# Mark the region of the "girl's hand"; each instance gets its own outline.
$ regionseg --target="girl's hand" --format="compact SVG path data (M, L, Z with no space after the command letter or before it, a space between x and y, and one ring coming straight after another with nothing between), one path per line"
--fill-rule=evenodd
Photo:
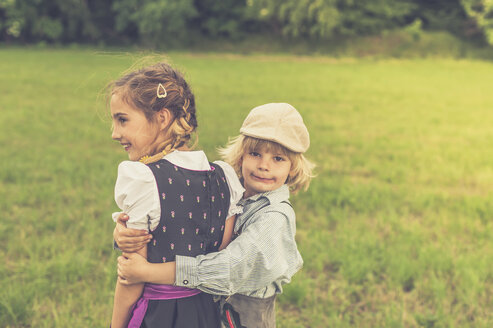
M129 253L138 251L152 239L152 235L147 232L148 231L142 230L130 229L126 227L126 222L130 218L124 213L119 215L113 234L114 239L119 248L124 252L128 252Z
M149 264L145 258L140 255L136 253L122 253L122 256L118 257L118 267L117 271L118 275L118 280L124 285L131 285L145 282L145 276L146 268Z

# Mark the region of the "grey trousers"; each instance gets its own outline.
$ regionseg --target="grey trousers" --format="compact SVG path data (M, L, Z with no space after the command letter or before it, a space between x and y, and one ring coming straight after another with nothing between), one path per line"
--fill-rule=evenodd
M275 307L275 295L266 299L252 297L239 294L235 294L227 298L222 296L219 301L222 321L222 328L276 328ZM230 320L234 322L236 319L236 323L231 327Z

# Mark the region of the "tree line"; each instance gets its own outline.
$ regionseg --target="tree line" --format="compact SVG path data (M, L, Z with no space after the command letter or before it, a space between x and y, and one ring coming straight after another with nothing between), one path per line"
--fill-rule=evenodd
M104 42L110 44L144 43L150 45L178 43L193 37L237 39L266 33L288 39L328 40L332 38L379 34L385 31L409 27L426 30L445 30L463 38L475 38L493 46L493 1L489 0L277 0L48 0L0 0L0 41L30 43L42 41L64 43L93 43Z

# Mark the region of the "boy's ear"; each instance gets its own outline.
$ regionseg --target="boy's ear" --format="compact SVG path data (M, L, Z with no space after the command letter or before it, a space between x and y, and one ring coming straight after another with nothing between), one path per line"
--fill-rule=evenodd
M240 175L241 175L242 170L243 156L243 155L239 158L238 162Z
M173 120L173 116L171 112L166 108L163 108L156 114L157 122L159 126L160 129L163 130L167 129Z

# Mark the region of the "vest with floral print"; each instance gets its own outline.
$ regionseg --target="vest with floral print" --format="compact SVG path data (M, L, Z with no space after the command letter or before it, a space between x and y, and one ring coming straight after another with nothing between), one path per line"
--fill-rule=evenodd
M148 165L153 173L157 183L161 207L161 216L159 224L152 233L153 239L148 245L148 262L159 263L174 261L176 255L189 256L194 257L199 255L217 251L222 241L225 224L230 204L230 193L223 170L218 164L210 163L210 171L198 171L186 169L175 165L163 159L157 162Z

